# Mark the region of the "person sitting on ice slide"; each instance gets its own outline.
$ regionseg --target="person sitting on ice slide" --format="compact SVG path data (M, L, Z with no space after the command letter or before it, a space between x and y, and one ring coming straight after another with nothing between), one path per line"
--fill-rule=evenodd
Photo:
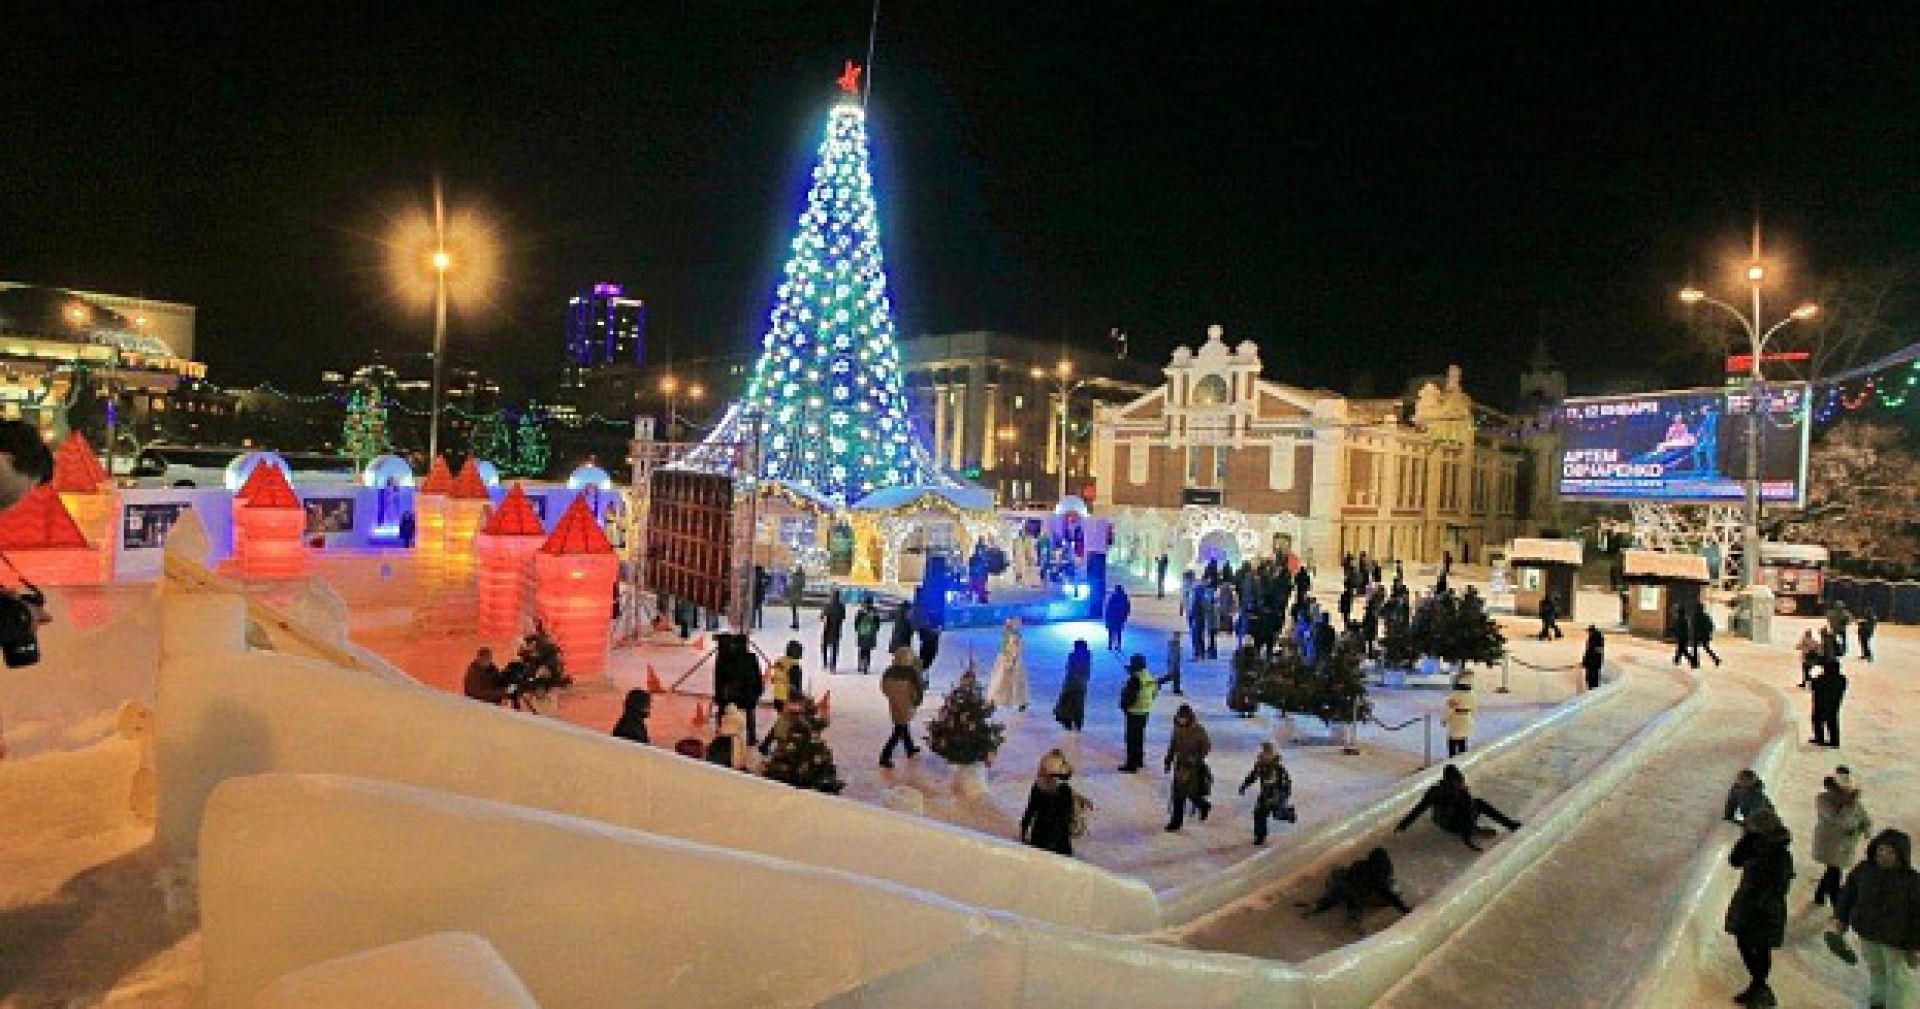
M1435 824L1450 833L1458 835L1468 847L1476 851L1481 850L1475 842L1476 836L1492 836L1493 830L1478 826L1479 816L1485 815L1511 832L1518 830L1521 825L1485 801L1472 795L1461 772L1451 763L1444 767L1441 780L1427 789L1420 801L1396 826L1395 832L1404 832L1424 813L1431 809Z
M1343 867L1336 867L1330 875L1323 895L1309 906L1302 903L1307 909L1301 917L1309 917L1343 905L1349 923L1358 926L1365 908L1372 905L1391 906L1403 914L1411 913L1411 908L1397 892L1392 861L1385 848L1375 847L1363 858Z

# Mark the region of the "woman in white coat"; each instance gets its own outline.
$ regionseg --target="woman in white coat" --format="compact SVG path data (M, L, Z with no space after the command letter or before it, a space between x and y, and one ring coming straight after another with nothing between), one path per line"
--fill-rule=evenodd
M1474 715L1477 707L1470 679L1456 682L1445 703L1445 716L1448 738L1448 757L1460 755L1467 751L1474 726Z
M1022 623L1018 616L1008 617L1004 625L1002 645L990 674L987 699L998 707L1025 710L1029 702L1029 681L1022 654Z

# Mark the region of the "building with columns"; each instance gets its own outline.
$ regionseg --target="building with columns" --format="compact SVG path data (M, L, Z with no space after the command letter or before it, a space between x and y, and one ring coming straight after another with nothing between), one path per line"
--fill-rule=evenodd
M1156 369L1110 353L1072 352L1060 345L987 330L902 339L899 344L908 394L921 436L942 465L997 493L1003 507L1056 502L1064 465L1068 494L1082 494L1087 490L1093 409L1099 404L1128 403L1146 392L1160 379ZM1063 392L1066 424L1062 426Z
M1411 562L1438 561L1446 550L1463 560L1480 557L1488 545L1504 543L1525 525L1524 449L1495 414L1473 403L1461 387L1458 367L1404 399L1351 399L1327 390L1309 390L1264 379L1259 347L1249 340L1230 347L1220 326L1213 326L1199 349L1176 348L1160 386L1129 402L1094 409L1091 479L1114 526L1117 561L1141 573L1161 550L1168 552L1175 570L1213 558L1231 560L1277 552L1296 552L1311 563L1329 564L1346 551Z

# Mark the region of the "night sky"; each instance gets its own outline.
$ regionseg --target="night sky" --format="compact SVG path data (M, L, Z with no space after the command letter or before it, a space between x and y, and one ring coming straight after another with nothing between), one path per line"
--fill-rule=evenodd
M1712 360L1683 358L1676 285L1710 280L1757 210L1797 264L1786 286L1911 254L1920 231L1920 32L1891 5L1666 5L1570 5L1573 16L1455 5L1351 4L1335 15L1284 4L1181 4L1123 17L1121 4L890 2L882 10L872 118L885 249L903 334L991 328L1103 349L1109 326L1130 331L1136 355L1156 361L1215 321L1262 344L1270 378L1345 387L1363 372L1382 390L1457 360L1483 398L1509 399L1518 364L1542 332L1580 385L1640 373L1676 382L1714 380ZM383 288L377 237L395 208L425 200L437 172L455 200L488 206L510 237L506 286L489 314L456 316L452 346L512 375L553 374L566 295L592 280L618 280L649 301L655 355L750 349L758 339L842 59L865 57L867 4L866 2L532 5L517 13L390 3L377 19L314 3L271 17L217 4L167 5L163 18L81 3L10 5L0 59L11 79L0 122L0 278L150 295L200 305L200 352L218 382L312 384L321 368L353 364L375 345L424 350L429 320L401 309Z

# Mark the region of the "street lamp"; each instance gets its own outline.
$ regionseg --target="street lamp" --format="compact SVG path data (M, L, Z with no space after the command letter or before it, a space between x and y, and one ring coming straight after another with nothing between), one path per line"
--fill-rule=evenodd
M1059 399L1058 489L1056 503L1065 499L1067 488L1069 417L1069 399L1071 394L1087 384L1085 379L1071 381L1073 366L1071 360L1063 359L1055 365L1052 374L1037 365L1030 370L1030 376L1036 380L1048 382L1052 385Z
M670 375L661 379L659 389L667 398L668 415L666 419L667 437L670 442L675 439L675 430L679 423L677 412L677 402L682 389L680 382L677 377ZM685 394L689 401L697 403L704 397L704 387L698 383L693 383L685 387Z
M447 312L447 274L453 263L452 256L443 244L432 252L430 260L435 278L432 388L431 397L428 465L439 457L438 447L444 394L444 367ZM435 196L436 229L444 233L444 208L437 186Z
M388 235L381 241L387 251L387 275L394 292L401 301L416 310L430 306L433 312L432 383L428 453L429 461L439 456L440 431L445 398L445 348L450 304L458 300L464 314L488 305L501 275L501 244L495 224L482 212L472 207L448 206L440 185L435 181L431 207L409 206L391 220Z
M1758 522L1761 504L1761 487L1759 442L1761 431L1761 414L1766 402L1762 364L1766 348L1773 337L1790 322L1809 320L1818 314L1818 306L1810 302L1801 304L1770 326L1763 326L1762 288L1767 276L1767 268L1759 260L1760 248L1756 229L1753 261L1745 268L1744 275L1751 289L1751 315L1694 287L1683 288L1679 293L1680 301L1689 305L1704 303L1720 309L1738 321L1749 342L1749 399L1744 487L1745 502L1742 535L1742 589L1752 592L1758 584L1760 541ZM1756 616L1752 624L1757 634L1760 622Z

